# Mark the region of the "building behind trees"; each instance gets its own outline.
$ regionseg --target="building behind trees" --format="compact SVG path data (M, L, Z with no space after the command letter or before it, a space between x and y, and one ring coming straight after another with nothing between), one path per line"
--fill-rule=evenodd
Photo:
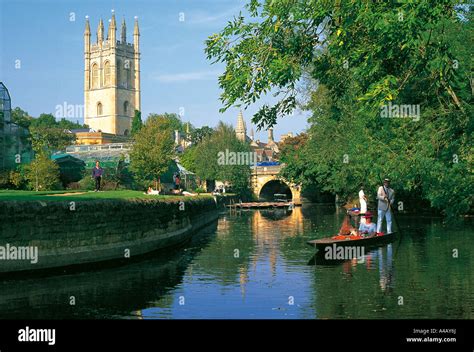
M13 169L20 164L30 163L33 157L33 153L29 139L29 133L28 129L22 127L12 121L11 108L11 100L9 92L6 86L0 81L0 170L4 170Z

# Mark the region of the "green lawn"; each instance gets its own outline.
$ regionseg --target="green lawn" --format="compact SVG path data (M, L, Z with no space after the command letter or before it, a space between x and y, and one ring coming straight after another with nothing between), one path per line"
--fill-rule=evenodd
M49 201L62 201L83 200L106 199L150 199L173 200L182 200L184 196L160 195L146 195L141 191L126 190L108 191L95 192L91 191L40 191L42 192L28 191L0 190L0 201L30 201L34 200ZM202 194L197 197L204 197L209 196L208 194ZM67 195L61 195L61 194L70 193Z

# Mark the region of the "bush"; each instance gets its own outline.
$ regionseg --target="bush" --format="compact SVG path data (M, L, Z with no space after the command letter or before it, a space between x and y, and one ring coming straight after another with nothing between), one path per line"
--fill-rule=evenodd
M95 186L95 182L94 180L89 173L86 173L86 177L85 175L78 183L78 188L76 189L87 190L94 190Z
M0 188L7 188L10 186L9 171L7 170L2 170L4 171L0 171Z
M18 167L17 170L4 170L0 172L0 188L13 189L24 189L26 185L26 181L24 173L25 173L23 167Z
M79 182L75 183L70 183L68 187L72 189L89 190L95 190L95 180L91 176L90 170L88 170L83 178ZM109 173L109 169L104 170L104 174L101 180L101 190L107 191L108 190L115 190L119 188L119 182L115 177L115 176Z
M57 164L53 161L45 154L41 153L36 155L35 159L29 165L25 166L25 177L27 181L27 185L30 189L35 190L41 191L46 190L53 190L62 189L59 177L59 168Z
M206 193L206 190L205 189L201 187L197 187L194 191L194 192L199 194L200 193Z
M24 172L24 170L11 170L9 173L9 181L12 186L16 189L20 189L24 188L26 182Z

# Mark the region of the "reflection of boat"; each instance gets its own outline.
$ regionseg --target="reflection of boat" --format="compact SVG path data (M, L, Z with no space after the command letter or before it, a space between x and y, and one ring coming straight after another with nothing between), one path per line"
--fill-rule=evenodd
M328 246L332 248L335 244L336 247L350 247L348 246L367 247L365 248L379 246L384 244L392 242L397 236L396 232L392 233L383 235L374 235L366 237L352 236L340 236L346 239L335 239L331 237L320 239L313 240L306 242L310 245L315 247L320 252L324 252Z

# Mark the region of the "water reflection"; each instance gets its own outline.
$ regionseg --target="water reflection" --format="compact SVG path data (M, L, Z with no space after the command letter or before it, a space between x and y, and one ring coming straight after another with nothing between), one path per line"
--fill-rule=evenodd
M472 237L474 226L467 221L461 228L444 227L440 221L430 219L408 218L398 219L408 228L425 230L406 232L400 241L370 250L363 258L346 261L337 265L307 265L315 250L305 243L311 239L327 237L337 232L344 213L330 206L304 206L292 209L244 211L222 214L219 219L208 231L195 236L192 242L177 250L162 252L154 257L117 268L37 279L0 281L0 316L7 318L54 318L71 317L156 319L161 318L311 318L472 318L474 309L472 261L473 246ZM70 296L75 296L76 306L69 306ZM454 259L452 249L458 249L460 254ZM399 297L403 297L403 305L399 304Z
M176 249L157 252L135 262L119 266L112 264L102 270L88 271L77 273L49 276L40 278L34 277L0 281L0 316L5 319L24 318L28 319L43 318L51 319L72 318L85 318L140 317L142 308L158 305L163 308L169 307L171 302L159 299L181 282L185 273L193 259L207 244L215 233L217 222L202 230L186 247Z

